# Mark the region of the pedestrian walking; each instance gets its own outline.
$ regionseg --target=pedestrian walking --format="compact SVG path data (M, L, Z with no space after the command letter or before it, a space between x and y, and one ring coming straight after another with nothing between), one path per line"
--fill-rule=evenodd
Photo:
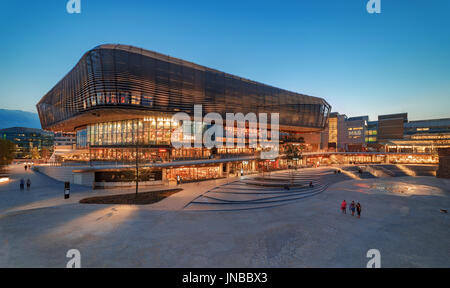
M312 188L314 187L312 180L309 184L309 187Z
M26 183L27 187L27 190L30 190L31 184L31 180L29 179L28 178Z
M346 214L346 211L347 203L344 199L343 202L341 204L341 209L343 214Z
M25 182L23 178L20 180L20 190L24 190L24 186Z
M352 216L354 216L356 207L356 205L354 201L352 201L349 207L351 211Z
M361 204L358 202L356 205L357 217L360 218L361 214L361 209L362 211Z

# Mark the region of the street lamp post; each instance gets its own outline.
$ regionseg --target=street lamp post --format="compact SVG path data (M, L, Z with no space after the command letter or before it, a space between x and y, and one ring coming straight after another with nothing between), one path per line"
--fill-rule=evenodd
M91 144L89 141L88 145L89 153L89 166L92 167L91 152Z
M136 131L136 154L135 158L136 166L136 198L138 194L139 184L139 160L138 156L139 150L138 151L139 139L139 120L137 120Z

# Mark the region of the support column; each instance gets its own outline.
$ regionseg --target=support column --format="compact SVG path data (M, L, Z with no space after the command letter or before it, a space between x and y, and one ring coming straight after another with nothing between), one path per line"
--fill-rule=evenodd
M231 164L232 163L228 162L226 164L226 174L227 172L226 177L228 178L230 174Z
M223 169L224 163L220 163L219 166L219 177L223 177Z
M167 173L166 169L167 170L166 168L162 168L162 181L164 182L167 178L166 171Z

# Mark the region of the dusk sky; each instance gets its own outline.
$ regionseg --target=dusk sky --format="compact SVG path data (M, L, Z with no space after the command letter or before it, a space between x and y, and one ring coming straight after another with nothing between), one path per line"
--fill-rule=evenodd
M136 46L169 55L246 78L296 92L324 98L332 105L333 110L350 116L369 115L373 121L380 114L408 112L410 120L421 119L450 118L450 0L382 0L382 14L369 14L366 10L366 0L233 1L206 1L82 0L82 14L67 14L65 0L22 1L14 0L2 0L0 6L0 30L2 42L0 46L0 108L25 110L35 112L35 105L78 61L85 52L101 44L116 43Z

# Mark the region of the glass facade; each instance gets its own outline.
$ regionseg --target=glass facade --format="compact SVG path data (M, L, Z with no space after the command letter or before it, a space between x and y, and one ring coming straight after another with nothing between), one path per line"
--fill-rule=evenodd
M15 128L9 128L0 130L0 137L3 139L8 140L12 142L16 145L16 159L29 159L34 158L38 155L33 155L33 151L40 153L44 150L48 150L50 154L53 150L54 144L54 133L38 129L17 127Z
M405 123L404 128L404 135L424 134L423 133L429 134L433 134L450 133L450 119L449 118L445 119L436 119L428 120L412 121Z
M370 121L372 122L368 122L366 133L366 139L365 139L367 144L372 144L377 143L378 126L378 122L376 121Z
M139 144L140 146L151 145L170 145L171 141L171 135L174 130L178 128L178 123L174 122L169 118L165 118L151 117L153 118L117 121L111 122L97 123L87 126L87 134L91 147L96 146L126 146Z
M167 169L166 172L166 179L172 180L176 180L179 175L183 182L197 181L199 180L216 179L221 176L221 166L209 166L207 167L187 167Z
M139 147L152 146L167 146L171 145L172 135L179 126L177 122L168 117L145 117L147 118L107 122L102 122L88 125L86 129L78 131L77 136L82 138L78 141L81 147L97 147L120 146L133 146L138 145ZM195 141L195 129L207 129L207 125L192 122L190 126L185 127L187 133L180 133L177 138L180 142L186 139L188 134L192 135L191 138L187 138L188 141ZM84 141L84 133L86 133L86 141Z
M77 131L77 144L79 148L94 147L137 146L141 147L170 146L171 144L172 136L179 127L180 124L168 117L147 117L144 119L135 119L118 121L94 123L87 126L87 128ZM203 123L191 122L190 126L183 127L182 133L175 134L175 138L181 142L194 144L196 139L196 129L201 129L202 133L198 136L203 137L203 132L207 130L210 126ZM242 132L242 136L245 137L242 141L248 149L250 140L256 143L267 142L269 139L258 139L260 133L258 129L252 129L248 127ZM238 134L238 128L218 126L222 129L223 137L211 137L225 146L227 142L227 132L234 138L230 141L236 143ZM282 133L286 137L293 137L298 135L288 133ZM267 133L270 135L270 128Z
M85 129L81 129L83 130L78 130L76 134L76 140L77 148L81 149L84 148L88 147L87 136L87 130Z
M377 130L367 130L366 133L366 142L369 143L376 143L377 141Z

